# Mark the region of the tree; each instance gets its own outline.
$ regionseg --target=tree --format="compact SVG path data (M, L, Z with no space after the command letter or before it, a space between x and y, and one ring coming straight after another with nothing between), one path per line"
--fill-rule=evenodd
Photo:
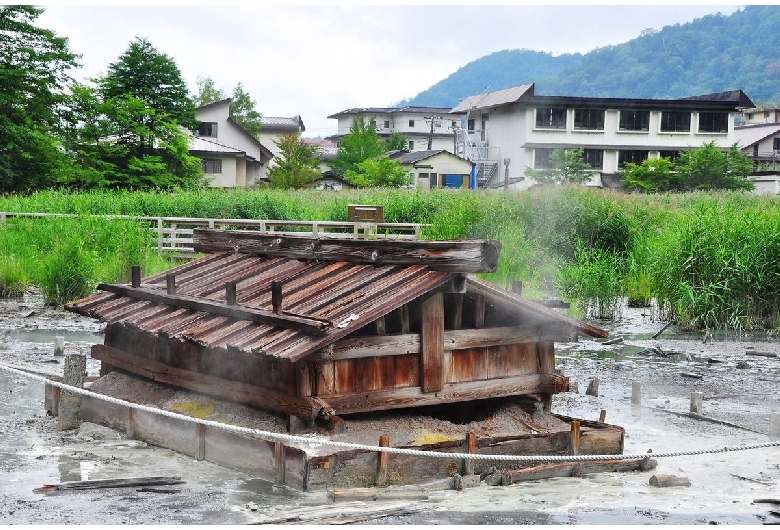
M754 184L745 178L752 172L752 163L748 157L739 151L738 145L734 144L725 152L715 145L714 141L703 144L700 148L682 152L674 168L680 173L680 179L684 190L712 190L716 189L737 190L750 190L754 189Z
M98 81L102 96L105 101L130 95L142 101L156 111L157 116L165 116L176 121L180 125L191 130L197 126L193 102L190 98L179 68L169 56L159 52L147 39L137 38L115 62L110 64L107 75Z
M204 78L199 76L196 81L197 89L197 93L193 96L194 106L199 107L222 100L226 98L224 92L221 88L217 88L213 80L209 77Z
M408 138L402 134L396 131L393 131L385 142L385 151L402 150L408 150L409 142Z
M69 77L66 72L77 65L78 56L70 52L67 39L57 36L52 31L34 26L43 9L22 5L0 6L0 191L23 191L41 188L54 184L68 161L60 147L56 135L58 130L59 106L66 97L59 87L68 85Z
M349 133L340 140L336 156L330 161L329 166L335 172L343 176L349 171L359 173L359 164L366 160L381 156L385 151L385 147L376 132L376 121L372 118L367 121L361 116L357 116L352 122Z
M645 192L679 190L681 186L679 174L672 171L672 160L663 157L658 159L645 159L641 164L627 163L625 169L622 174L623 178L623 187L628 190L633 190Z
M365 160L359 163L356 170L347 170L345 178L357 187L403 187L409 185L412 180L410 171L405 168L396 160L391 160L387 156L383 155L379 157Z
M299 133L285 134L274 142L280 150L279 154L274 158L274 166L269 170L268 175L270 186L276 188L299 188L304 186L320 175L319 165L320 159L317 146L306 143Z
M240 81L234 88L229 110L230 119L232 119L246 131L256 138L259 133L261 125L261 114L255 110L256 103L251 98L249 94L245 91Z
M533 169L526 166L525 175L543 185L570 183L584 183L591 179L593 174L591 166L584 160L584 152L583 148L571 149L556 148L550 153L550 167L543 169Z

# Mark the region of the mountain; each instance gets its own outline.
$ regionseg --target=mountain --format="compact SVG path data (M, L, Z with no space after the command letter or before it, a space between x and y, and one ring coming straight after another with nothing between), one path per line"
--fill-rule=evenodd
M410 99L400 102L398 106L408 105L452 107L465 97L534 82L536 95L582 96L587 97L678 98L741 89L758 105L780 103L780 6L757 5L743 7L727 17L721 14L709 15L681 25L666 26L661 30L646 30L638 37L622 44L598 48L586 54L553 55L529 50L506 50L494 53L469 63L438 83Z

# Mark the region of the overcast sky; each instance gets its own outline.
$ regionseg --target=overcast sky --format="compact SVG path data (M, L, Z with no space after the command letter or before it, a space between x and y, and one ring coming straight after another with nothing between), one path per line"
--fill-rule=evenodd
M475 59L503 49L527 49L555 53L587 52L597 47L622 43L637 37L643 29L686 23L710 13L732 14L738 7L720 5L654 6L585 5L509 6L431 5L424 6L314 5L137 5L132 6L48 4L36 24L69 39L71 52L81 54L82 68L72 73L78 80L103 74L136 37L147 38L158 50L174 60L193 93L199 76L211 78L228 96L240 81L264 116L289 117L300 114L306 127L306 137L335 135L337 121L326 117L352 107L390 106L407 97L413 97Z

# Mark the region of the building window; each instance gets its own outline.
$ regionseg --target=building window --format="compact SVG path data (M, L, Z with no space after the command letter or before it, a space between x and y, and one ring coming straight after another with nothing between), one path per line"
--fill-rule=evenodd
M661 117L661 132L690 132L691 114L690 112L663 111Z
M198 136L207 137L217 137L217 122L201 122L198 127Z
M534 151L534 169L548 169L552 167L551 159L551 155L554 149L551 148L535 148Z
M619 126L619 130L624 131L649 131L649 125L650 111L642 111L620 110Z
M770 117L770 112L768 111L764 111L764 118L766 119Z
M451 121L451 128L453 128L453 130L456 126L456 121L452 120L454 121Z
M603 110L589 109L574 109L574 130L604 130L604 121L605 111Z
M638 165L648 158L648 151L644 150L629 150L625 151L621 150L618 155L618 169L625 169L625 165L628 163L632 163Z
M436 173L430 173L429 176L429 184L430 189L434 189L438 187L438 174Z
M672 161L676 161L679 157L680 153L680 151L660 151L659 154L661 158L666 158Z
M566 129L566 124L567 110L564 108L536 108L536 127L539 128Z
M410 128L413 128L415 125L415 121L414 119L410 119L408 123Z
M752 113L748 113L747 115L747 119L750 120L752 120L754 116L754 114Z
M467 124L467 129L469 133L473 133L475 129L475 119L471 118L473 119L468 119Z
M592 169L600 170L603 169L603 150L591 149L584 149L583 154L584 160L589 164Z
M384 123L384 127L385 129L389 129L390 127L390 122L389 120L385 120Z
M701 133L728 133L728 113L722 112L701 112L699 115L699 124L698 131Z
M773 138L773 150L778 151L776 150L780 150L780 137L775 137L777 138Z
M222 174L222 159L203 159L202 164L203 173L208 174Z

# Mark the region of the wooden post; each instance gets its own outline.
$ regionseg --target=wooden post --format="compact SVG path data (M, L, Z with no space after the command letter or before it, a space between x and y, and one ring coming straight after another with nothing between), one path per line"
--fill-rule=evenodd
M581 432L580 429L580 420L572 420L571 425L571 430L570 447L572 455L579 455L580 437Z
M401 329L401 333L406 334L410 332L409 308L408 304L403 304L399 309L400 313Z
M690 412L701 415L702 414L703 394L702 392L692 392L690 400Z
M375 486L382 487L386 486L387 480L388 452L378 452ZM389 436L385 434L380 436L379 443L379 447L389 447Z
M520 295L522 295L523 286L523 282L516 280L512 282L512 287L511 289L513 293Z
M386 320L384 316L381 316L376 319L375 323L376 329L376 334L379 336L383 336L387 334L386 329Z
M274 445L275 479L275 486L285 486L285 448L283 444L277 441Z
M599 421L600 423L604 423L605 421L606 414L606 410L602 409L600 412Z
M599 392L598 394L600 380L597 378L593 378L589 383L588 387L586 391L586 395L590 395L598 398Z
M58 430L69 430L77 428L79 425L78 415L81 403L81 395L66 390L62 390L58 410ZM71 354L66 356L65 361L63 382L67 385L78 388L83 388L84 380L86 373L86 356L79 354Z
M272 305L272 311L277 314L281 314L282 310L282 283L279 281L272 281L271 287Z
M476 452L477 439L476 434L471 432L466 434L467 454L475 454ZM464 462L464 476L473 475L475 470L475 460L466 458Z
M464 295L460 293L456 293L453 295L454 307L452 313L452 322L451 329L456 330L460 330L462 327L462 321L463 307Z
M140 287L141 279L141 271L140 266L134 264L131 268L131 286L135 288Z
M166 288L167 294L173 295L176 294L175 274L171 273L166 273Z
M229 282L225 284L226 294L226 305L236 305L236 282Z
M205 460L205 434L206 426L200 423L196 423L196 435L197 443L196 460L201 461Z
M433 392L442 390L444 385L444 346L443 342L444 326L443 294L438 292L422 303L422 325L420 341L422 366L420 368L422 375L421 387L423 392Z
M780 413L774 412L770 414L769 432L769 436L773 438L780 438Z
M125 433L128 439L134 439L135 435L134 408L127 406L127 413L125 429Z
M555 373L554 342L545 342L547 341L537 343L537 359L540 373L545 374L551 374ZM548 413L551 411L552 399L552 394L548 393L541 394L544 412Z
M641 384L637 381L632 381L632 388L631 401L632 405L641 405Z
M480 329L484 327L485 307L485 299L483 295L477 294L474 299L475 306L474 313L474 326L476 329Z

